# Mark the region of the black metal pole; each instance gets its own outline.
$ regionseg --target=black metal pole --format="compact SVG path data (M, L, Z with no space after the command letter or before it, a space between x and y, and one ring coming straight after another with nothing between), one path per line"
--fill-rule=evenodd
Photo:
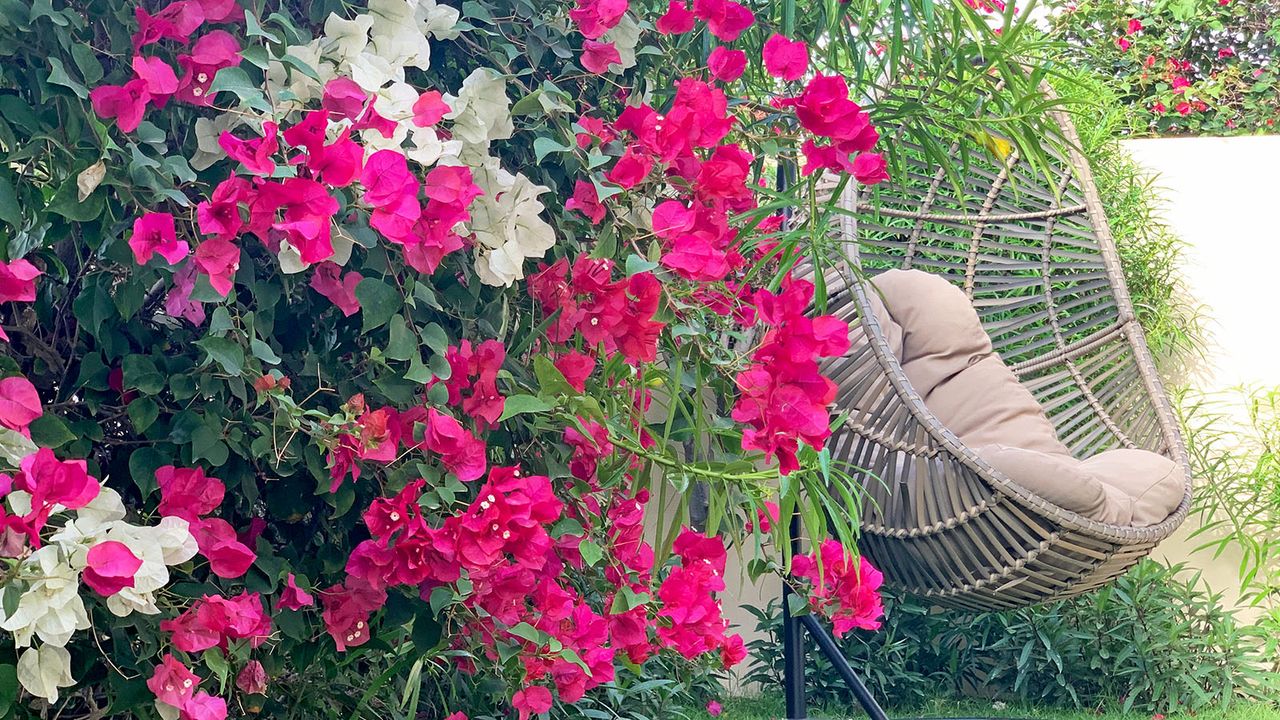
M830 634L813 615L805 615L798 618L804 627L815 640L820 649L835 668L871 720L888 720L888 716L876 701L865 685L853 670Z
M799 618L793 616L790 611L790 603L794 593L789 584L784 580L782 584L782 619L784 670L784 689L786 709L786 719L791 720L804 720L807 716L805 690L805 661L804 630ZM790 520L791 551L793 556L800 551L799 530L799 518L797 513Z

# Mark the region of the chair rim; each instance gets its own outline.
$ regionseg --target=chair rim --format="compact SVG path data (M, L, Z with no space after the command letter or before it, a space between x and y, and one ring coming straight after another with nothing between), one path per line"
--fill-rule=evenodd
M1144 528L1100 522L1054 504L1023 487L985 461L933 415L908 380L897 357L891 352L888 341L873 312L864 281L849 282L859 311L860 320L878 362L910 414L950 454L990 484L992 489L1009 497L1033 513L1067 529L1110 542L1128 545L1155 544L1171 536L1190 513L1194 480L1186 450L1168 394L1163 387L1125 285L1122 266L1090 168L1079 148L1080 142L1071 118L1062 109L1049 112L1063 134L1071 170L1085 198L1084 210L1098 242L1111 293L1124 320L1120 328L1135 359L1146 394L1151 403L1170 455L1182 470L1185 490L1179 506L1161 522ZM842 243L847 249L846 260L855 271L862 271L857 226L859 199L854 183L846 183L838 199L839 230ZM864 523L863 532L897 538L926 536L921 530L869 527ZM1043 87L1050 100L1057 97L1047 85Z

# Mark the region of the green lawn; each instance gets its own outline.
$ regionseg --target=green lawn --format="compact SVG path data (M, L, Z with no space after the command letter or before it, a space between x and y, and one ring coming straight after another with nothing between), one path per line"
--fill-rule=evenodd
M904 711L889 711L892 718L948 718L971 717L996 718L1023 718L1033 720L1152 720L1150 715L1113 712L1100 713L1051 709L1045 710L1023 705L982 702L955 703L947 702L934 702L918 708ZM784 717L784 706L781 698L767 696L759 698L735 698L724 701L724 710L719 720L777 720ZM1233 705L1229 710L1205 712L1194 715L1197 720L1280 720L1280 709L1273 706L1240 702ZM825 710L810 710L810 716L816 720L861 720L865 717L858 708L836 708Z

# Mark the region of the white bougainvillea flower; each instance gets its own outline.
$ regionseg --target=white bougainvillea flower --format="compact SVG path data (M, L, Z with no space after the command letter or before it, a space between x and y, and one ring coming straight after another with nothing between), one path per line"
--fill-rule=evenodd
M408 137L412 125L408 123L397 123L392 137L388 138L382 135L380 131L373 129L368 129L360 131L360 141L365 151L366 160L372 155L380 150L389 149L404 154L402 145Z
M453 131L458 138L469 144L487 146L491 141L510 138L515 131L510 112L510 103L507 97L505 79L484 68L477 68L465 79L457 95L444 95L444 101L452 109L444 118L453 121Z
M358 15L350 20L331 13L325 22L323 42L324 55L338 64L341 69L364 52L369 43L369 32L373 24L373 18L368 15Z
M28 647L36 636L49 645L65 646L76 630L88 629L90 625L83 601L79 593L80 587L78 573L71 565L62 548L55 544L49 544L33 553L23 564L21 571L24 576L31 577L28 588L20 597L17 607L12 615L4 618L4 610L0 607L0 628L13 633L17 647Z
M143 562L134 575L134 584L105 599L108 609L118 617L125 617L134 612L146 614L159 614L154 595L169 582L168 566L184 562L194 556L197 550L196 539L191 535L186 521L175 517L165 517L157 527L140 527L121 522L115 525L106 538L124 544Z
M417 17L418 3L410 0L370 0L368 7L373 22L370 32L370 44L377 54L400 66L411 66L425 70L430 68L430 47L426 32L420 25Z
M424 33L441 40L451 40L457 37L460 33L457 27L460 16L459 10L448 5L441 5L432 0L419 0L414 14L420 30Z
M413 106L420 94L416 89L406 83L400 82L393 82L392 84L377 91L374 97L374 108L381 116L402 124L413 116Z
M636 66L636 49L639 44L641 30L639 26L629 14L624 14L618 24L601 37L602 42L612 43L619 53L620 61L611 65L619 67L619 71Z
M202 117L197 119L194 126L198 145L197 151L190 159L190 166L197 171L203 171L225 157L225 151L218 142L219 137L225 132L230 132L245 122L239 113L223 113L216 115L212 118Z
M476 241L476 269L482 283L498 286L509 286L524 276L523 267L526 259L542 257L555 243L554 229L539 216L545 207L538 197L550 190L545 186L535 185L523 174L513 175L497 167L496 160L473 178L485 193L474 201L470 208L472 215L470 226Z
M59 688L68 687L74 684L70 666L70 653L64 648L56 645L47 644L37 647L29 648L22 653L17 662L17 678L23 688L33 695L44 699L51 703L56 703L59 697Z
M415 127L410 132L410 138L412 146L405 154L411 160L425 167L435 166L444 156L456 157L462 150L462 141L454 140L442 141L434 128L430 127Z
M396 65L382 56L366 50L351 60L348 66L351 79L364 90L372 93L376 92L389 83L394 82L404 82L404 66Z
M279 102L281 93L286 91L294 97L289 104L300 107L320 97L324 84L336 76L336 66L322 56L322 41L318 39L304 45L289 46L285 52L315 72L316 77L312 77L290 64L275 60L269 62L265 77L268 85Z

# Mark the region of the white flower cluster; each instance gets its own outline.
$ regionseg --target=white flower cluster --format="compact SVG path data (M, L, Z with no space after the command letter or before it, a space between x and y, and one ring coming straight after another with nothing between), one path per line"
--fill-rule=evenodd
M420 91L406 82L405 68L430 68L430 38L451 39L457 36L458 10L429 0L369 0L367 12L348 19L332 14L325 23L324 35L305 45L287 47L287 54L314 70L314 76L277 60L270 63L266 79L275 96L284 100L284 108L300 108L322 96L324 85L337 77L346 77L374 96L374 110L396 124L391 138L369 128L358 135L367 155L386 149L396 150L424 169L440 164L469 166L484 195L472 204L472 219L458 234L475 236L475 269L482 283L505 287L524 277L524 261L543 256L555 243L554 230L540 216L545 207L537 198L550 188L532 183L524 174L505 171L490 153L491 142L510 138L514 131L505 79L489 69L477 68L465 79L457 93L442 96L450 111L445 117L452 135L445 141L434 127L419 127L413 123L413 108ZM216 136L236 120L214 121L196 125L201 149L192 163L211 164L220 156ZM622 24L613 30L620 51L632 65L639 26ZM306 269L291 248L283 248L281 260L290 272ZM336 135L342 124L332 123L329 131ZM332 258L344 265L346 256Z
M0 607L0 628L13 634L16 647L23 650L17 665L18 679L27 692L56 703L60 688L74 684L70 669L70 655L65 647L77 631L90 629L89 617L81 593L81 572L86 568L88 551L100 542L115 541L122 543L142 562L133 579L133 584L105 599L107 609L120 618L135 612L159 614L154 594L169 582L168 567L192 559L198 548L185 520L166 516L153 528L125 523L125 507L118 493L103 486L95 499L74 513L66 512L67 522L52 533L44 545L19 561L10 581L22 591L11 613ZM12 511L20 515L30 512L31 498L26 492L14 491L5 496Z

